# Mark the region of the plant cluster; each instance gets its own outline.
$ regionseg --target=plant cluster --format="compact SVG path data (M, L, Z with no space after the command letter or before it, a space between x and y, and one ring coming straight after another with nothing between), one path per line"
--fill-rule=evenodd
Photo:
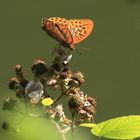
M84 82L84 75L81 71L74 72L69 68L69 63L72 58L71 50L61 47L55 49L53 61L50 65L41 60L35 60L31 67L31 71L34 75L34 78L32 80L28 80L24 75L24 71L21 65L18 64L12 68L15 74L15 77L12 77L9 82L8 87L15 92L15 96L19 99L25 103L27 111L27 115L32 116L36 116L35 114L31 114L28 110L29 107L35 107L39 106L39 107L43 108L43 112L40 116L44 116L52 119L58 123L60 127L67 128L71 128L77 126L83 122L93 122L94 119L96 102L94 98L89 96L80 89ZM16 108L17 104L16 100L9 97L3 102L3 110L11 110ZM59 100L64 97L67 102L71 116L66 116L65 110L62 104ZM60 94L57 93L58 96L54 99L54 95L51 95L56 93L53 91L60 92Z

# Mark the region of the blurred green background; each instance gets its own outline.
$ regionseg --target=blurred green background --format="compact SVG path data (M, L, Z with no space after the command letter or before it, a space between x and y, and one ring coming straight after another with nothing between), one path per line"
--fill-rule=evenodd
M95 119L96 123L115 117L134 114L140 114L140 69L140 0L64 0L0 0L0 79L0 102L8 95L14 93L8 89L7 85L9 78L13 76L12 67L16 64L21 64L24 68L27 77L32 79L32 75L30 71L30 67L34 59L42 59L49 63L51 62L51 52L53 47L57 44L55 40L51 39L41 28L41 18L46 17L51 17L56 16L68 18L89 18L93 20L95 25L93 33L85 40L77 45L75 46L78 48L82 47L89 48L94 48L93 52L82 49L79 49L82 55L75 51L73 55L73 58L70 64L73 70L81 70L85 75L86 81L83 87L85 93L96 98L97 104L97 113ZM0 129L0 139L7 140L7 139L14 140L24 140L28 139L33 140L39 140L54 139L54 134L47 130L48 126L45 120L26 118L20 126L22 132L18 134L9 134ZM0 121L1 125L4 120L15 121L21 117L16 114L5 112L1 110L0 113ZM95 139L86 128L81 128L77 133L82 140ZM53 137L46 136L50 134Z

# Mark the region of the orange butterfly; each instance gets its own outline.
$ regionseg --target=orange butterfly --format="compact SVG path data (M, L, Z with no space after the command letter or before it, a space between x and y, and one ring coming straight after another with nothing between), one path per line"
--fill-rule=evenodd
M42 21L42 29L46 31L48 35L49 35L61 43L61 45L65 46L69 46L72 49L74 49L74 45L82 41L83 40L92 32L94 24L92 20L86 19L74 19L68 20L64 18L57 17L54 17L50 18L43 18Z

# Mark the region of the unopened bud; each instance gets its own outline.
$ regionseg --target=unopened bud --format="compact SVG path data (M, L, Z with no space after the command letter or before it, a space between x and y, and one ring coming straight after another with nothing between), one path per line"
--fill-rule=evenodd
M41 60L35 60L33 63L32 67L31 68L32 73L33 73L38 76L46 73L48 70L45 62Z
M14 90L15 86L20 83L16 77L12 77L14 78L11 78L8 85L9 89L10 89Z

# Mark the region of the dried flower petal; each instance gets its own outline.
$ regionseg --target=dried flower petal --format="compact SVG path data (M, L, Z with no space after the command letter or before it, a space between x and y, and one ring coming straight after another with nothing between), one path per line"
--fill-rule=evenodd
M57 81L56 79L50 79L47 81L47 85L50 86L56 85Z
M36 100L40 100L42 97L44 92L43 89L43 84L42 86L41 82L30 81L27 85L25 89L25 93L29 95L28 96L32 99Z
M72 54L71 54L67 56L66 55L63 59L63 63L65 64L67 64L71 61L72 57Z
M78 81L80 83L78 84L83 84L84 82L84 77L83 73L81 73L80 71L73 74L73 79Z
M84 107L88 107L92 105L89 103L91 102L87 101L84 103Z

